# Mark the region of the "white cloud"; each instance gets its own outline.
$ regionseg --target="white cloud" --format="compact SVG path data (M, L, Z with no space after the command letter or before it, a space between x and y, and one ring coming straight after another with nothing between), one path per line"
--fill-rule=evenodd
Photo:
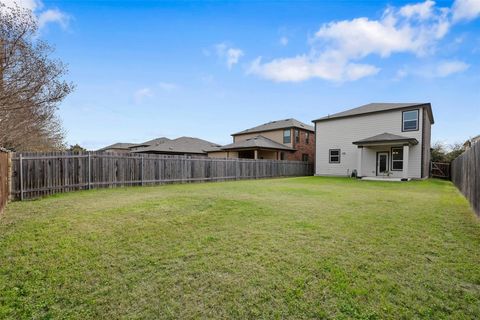
M438 77L446 77L452 74L459 73L467 70L470 66L464 62L454 60L456 61L445 61L441 63L436 67L435 71L435 75Z
M63 28L67 28L70 18L68 15L58 9L44 9L45 6L41 0L0 0L0 2L4 4L8 7L13 7L17 5L22 8L24 8L32 11L35 15L37 17L38 25L40 29L44 27L49 23L57 23Z
M452 10L453 12L453 22L464 21L469 21L474 19L480 16L480 0L455 0Z
M287 46L289 41L290 40L286 37L285 36L281 37L279 41L282 46Z
M314 58L303 55L292 58L278 59L262 64L261 58L257 58L250 66L247 71L248 74L255 74L267 79L279 82L299 82L314 78L319 78L331 81L352 81L378 73L380 69L372 65L364 64L348 63L344 61L339 61L334 59L330 60L325 56L318 58Z
M178 89L178 85L174 83L166 82L159 82L158 85L161 90L168 91L172 91Z
M134 92L134 100L136 104L141 104L145 99L153 97L153 92L150 88L146 87L144 88L138 89L138 90Z
M427 78L444 78L454 74L461 73L469 69L470 65L462 61L456 60L445 60L438 63L418 66L414 67L405 67L397 71L397 80L407 77L409 75L417 76Z
M315 34L310 44L309 54L299 55L295 57L279 58L262 63L261 59L255 59L246 72L276 81L302 81L314 78L318 78L331 81L351 81L376 74L381 70L374 65L361 63L359 61L371 55L386 58L396 53L410 53L420 57L433 53L437 44L448 32L451 26L448 8L435 8L435 2L428 0L420 3L409 4L399 8L389 7L384 11L381 19L370 19L365 17L355 18L351 20L336 21L324 24Z
M406 5L402 7L399 11L401 15L407 18L417 18L423 20L431 18L433 16L434 10L435 2L430 0L427 0L427 1L420 3Z
M323 25L315 35L316 40L328 45L347 57L354 58L361 58L371 54L376 54L382 57L389 57L392 53L403 52L409 52L419 55L423 55L430 51L437 41L445 36L449 28L448 19L444 10L437 10L436 15L427 21L412 21L414 16L408 17L398 14L406 7L402 7L399 11L391 8L385 10L383 17L378 20L371 20L367 18L359 18L330 23Z
M66 14L61 11L57 9L48 9L48 10L41 12L38 16L38 18L39 28L43 28L46 24L51 23L57 23L64 28L68 27L69 18Z
M240 49L231 47L225 43L220 43L215 46L216 52L218 57L224 60L228 68L231 69L234 65L238 63L240 59L244 54L244 52Z

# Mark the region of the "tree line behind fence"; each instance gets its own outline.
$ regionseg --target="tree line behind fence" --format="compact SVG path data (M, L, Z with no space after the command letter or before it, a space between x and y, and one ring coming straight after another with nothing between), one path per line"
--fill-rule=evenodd
M31 199L60 192L107 187L150 185L168 183L176 183L210 181L222 181L229 180L312 175L312 165L305 162L295 161L232 159L221 159L202 157L127 154L93 153L76 154L65 152L53 152L51 153L14 153L12 159L12 198L21 200L26 199Z
M480 142L476 142L472 147L457 158L452 162L451 173L452 181L471 203L476 213L480 216Z

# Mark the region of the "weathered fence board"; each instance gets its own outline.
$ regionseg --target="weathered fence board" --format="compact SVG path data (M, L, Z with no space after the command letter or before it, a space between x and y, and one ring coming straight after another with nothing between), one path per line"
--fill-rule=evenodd
M476 213L480 216L480 143L474 143L472 147L457 158L452 163L451 170L452 180L465 197L469 200Z
M53 153L22 153L14 154L12 159L13 175L11 195L15 199L31 199L56 193L88 189L126 186L209 181L220 181L242 179L252 179L272 177L297 176L312 175L312 166L306 162L294 161L237 159L223 159L200 157L131 154L93 153L76 154L65 152Z
M1 148L0 149L0 213L2 212L8 200L10 193L10 156L8 152Z

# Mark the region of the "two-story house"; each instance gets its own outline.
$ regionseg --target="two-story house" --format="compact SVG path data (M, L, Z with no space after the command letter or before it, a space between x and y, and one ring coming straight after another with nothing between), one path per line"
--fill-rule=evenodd
M402 180L427 178L429 174L431 135L431 126L434 122L431 103L372 103L363 106L321 118L313 121L315 125L316 154L315 171L316 175L350 176L355 173L359 177L382 177L397 178Z
M232 134L233 139L233 143L208 150L208 157L227 158L271 159L280 160L288 160L307 161L313 163L315 154L314 149L315 145L314 128L306 124L294 119L288 119L270 122Z

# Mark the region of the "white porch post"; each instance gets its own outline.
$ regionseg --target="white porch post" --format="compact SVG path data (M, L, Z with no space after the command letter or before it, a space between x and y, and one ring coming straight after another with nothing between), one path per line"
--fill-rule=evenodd
M358 154L357 161L358 159L357 168L357 177L362 177L362 171L363 153L363 148L364 147L360 146L358 148Z
M409 163L409 145L407 144L403 146L403 165L402 178L404 179L408 179Z
M258 159L258 150L254 150L254 158L255 160Z

